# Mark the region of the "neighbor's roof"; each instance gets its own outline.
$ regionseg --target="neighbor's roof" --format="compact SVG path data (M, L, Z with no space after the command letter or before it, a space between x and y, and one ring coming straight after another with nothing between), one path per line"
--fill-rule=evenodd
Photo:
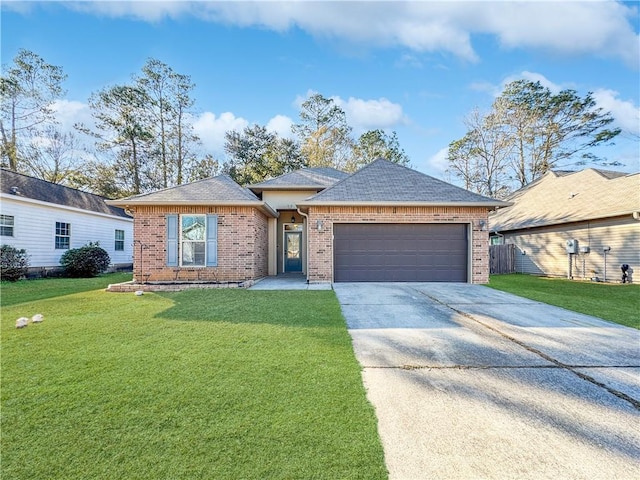
M272 216L277 216L276 212L263 202L250 190L239 185L230 177L226 175L221 175L181 185L117 200L108 201L109 204L125 207L132 207L138 205L174 205L249 206L254 206L261 209Z
M640 173L631 174L589 168L581 171L573 172L560 172L550 171L537 180L510 195L507 199L514 204L510 207L502 209L489 217L491 230L499 232L618 216L640 211Z
M392 162L380 158L365 166L355 173L323 191L298 204L302 206L325 205L434 205L443 206L483 206L492 207L505 206L510 204L477 194Z
M287 173L272 179L248 186L252 190L257 192L267 190L287 190L324 189L334 184L338 181L349 176L349 174L333 168L327 167L316 167L312 168L306 168Z
M105 197L53 183L2 168L0 179L0 190L3 196L19 199L27 199L109 215L130 218L123 209L115 206L108 205Z

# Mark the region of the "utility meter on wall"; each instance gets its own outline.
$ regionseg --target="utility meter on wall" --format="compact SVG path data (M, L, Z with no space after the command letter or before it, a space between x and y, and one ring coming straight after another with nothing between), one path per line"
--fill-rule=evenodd
M579 248L578 244L578 240L574 239L570 239L566 241L566 252L569 254L577 254Z

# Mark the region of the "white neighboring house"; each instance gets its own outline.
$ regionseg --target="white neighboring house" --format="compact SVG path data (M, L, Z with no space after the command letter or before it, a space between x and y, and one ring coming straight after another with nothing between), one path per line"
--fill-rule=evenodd
M29 257L30 275L45 275L60 268L60 259L67 250L84 246L90 242L97 243L108 252L111 262L111 270L131 269L133 254L133 219L121 208L107 205L104 197L49 182L5 169L0 169L0 244L7 244L19 249L25 249Z

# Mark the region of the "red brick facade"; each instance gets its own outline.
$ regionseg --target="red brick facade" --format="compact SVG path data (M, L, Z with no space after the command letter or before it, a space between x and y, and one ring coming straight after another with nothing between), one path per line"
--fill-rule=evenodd
M466 223L471 225L470 248L469 257L471 261L469 278L471 283L480 284L489 282L489 261L488 232L480 229L479 221L484 220L486 226L488 219L488 209L484 207L327 207L313 207L309 208L308 253L308 276L310 282L332 282L333 268L333 223ZM317 230L318 220L322 221L322 230Z
M134 213L134 280L139 282L204 281L238 282L267 276L268 249L267 216L254 207L216 207L198 206L186 207L137 206L131 209ZM166 216L172 214L218 214L218 234L217 241L218 267L181 267L167 266L166 233L167 235Z

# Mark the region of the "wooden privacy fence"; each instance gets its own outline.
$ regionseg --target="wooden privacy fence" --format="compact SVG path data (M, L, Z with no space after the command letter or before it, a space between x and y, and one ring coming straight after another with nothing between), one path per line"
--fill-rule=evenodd
M503 274L514 273L516 272L515 265L515 244L505 244L503 245L490 245L489 249L490 265L490 274Z

